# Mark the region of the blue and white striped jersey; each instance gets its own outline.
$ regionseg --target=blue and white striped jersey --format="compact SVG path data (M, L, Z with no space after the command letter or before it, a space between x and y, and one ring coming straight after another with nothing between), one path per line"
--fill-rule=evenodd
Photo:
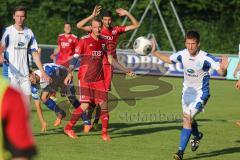
M218 59L217 59L213 56L201 50L200 50L196 56L191 56L187 49L178 52L170 56L170 60L174 63L175 63L179 62L183 64L184 78L183 86L183 91L190 87L193 88L198 91L202 90L204 92L209 92L209 81L210 77L209 73L210 69L218 70L220 68L220 64Z

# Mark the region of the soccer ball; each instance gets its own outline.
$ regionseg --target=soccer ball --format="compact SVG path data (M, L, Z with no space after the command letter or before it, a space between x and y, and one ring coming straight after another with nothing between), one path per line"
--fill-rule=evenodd
M142 37L139 37L134 41L133 46L134 51L138 54L142 56L148 55L151 51L152 49L152 44L150 40L145 37L141 36Z

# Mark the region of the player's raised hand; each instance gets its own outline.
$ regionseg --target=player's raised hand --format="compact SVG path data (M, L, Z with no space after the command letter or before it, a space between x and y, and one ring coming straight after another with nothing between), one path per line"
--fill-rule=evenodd
M99 15L101 10L102 9L100 5L96 5L94 8L93 12L92 13L93 18L94 17Z
M117 10L116 8L116 13L120 16L125 16L130 13L126 10L122 8L118 8Z

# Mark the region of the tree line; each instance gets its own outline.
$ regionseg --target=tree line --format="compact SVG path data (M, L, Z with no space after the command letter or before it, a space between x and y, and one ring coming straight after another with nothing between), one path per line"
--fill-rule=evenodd
M120 7L129 10L134 0L93 0L89 1L85 0L0 0L0 20L1 26L7 26L13 23L12 16L12 12L15 6L22 5L28 7L27 24L34 32L38 42L42 44L57 44L57 35L63 32L63 23L66 21L70 22L73 26L73 33L80 37L86 33L81 31L76 28L76 23L80 20L90 15L95 5L97 4L101 5L103 9L107 9L113 11L114 19L114 24L121 25L123 18L119 17L115 14L115 9ZM238 48L240 31L240 0L172 0L181 21L185 30L194 29L200 32L201 36L201 45L202 49L214 53L220 53L235 54L238 52ZM146 35L150 32L154 34L160 46L161 50L172 50L165 32L154 5L151 6L146 16L135 37ZM184 38L172 10L169 0L156 0L158 4L177 50L184 48ZM132 13L139 21L150 0L138 0L138 1L135 7L132 11ZM119 41L124 41L128 40L132 32L122 35Z

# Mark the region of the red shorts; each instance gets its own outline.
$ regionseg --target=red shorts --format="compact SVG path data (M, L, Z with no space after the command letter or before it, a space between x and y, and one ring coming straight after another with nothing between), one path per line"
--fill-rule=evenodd
M113 67L109 64L104 64L104 76L105 84L107 91L110 91L111 89L111 84L113 72Z
M107 93L105 85L103 80L102 80L95 82L86 82L82 80L79 80L79 86L80 102L85 102L99 104L107 101Z

